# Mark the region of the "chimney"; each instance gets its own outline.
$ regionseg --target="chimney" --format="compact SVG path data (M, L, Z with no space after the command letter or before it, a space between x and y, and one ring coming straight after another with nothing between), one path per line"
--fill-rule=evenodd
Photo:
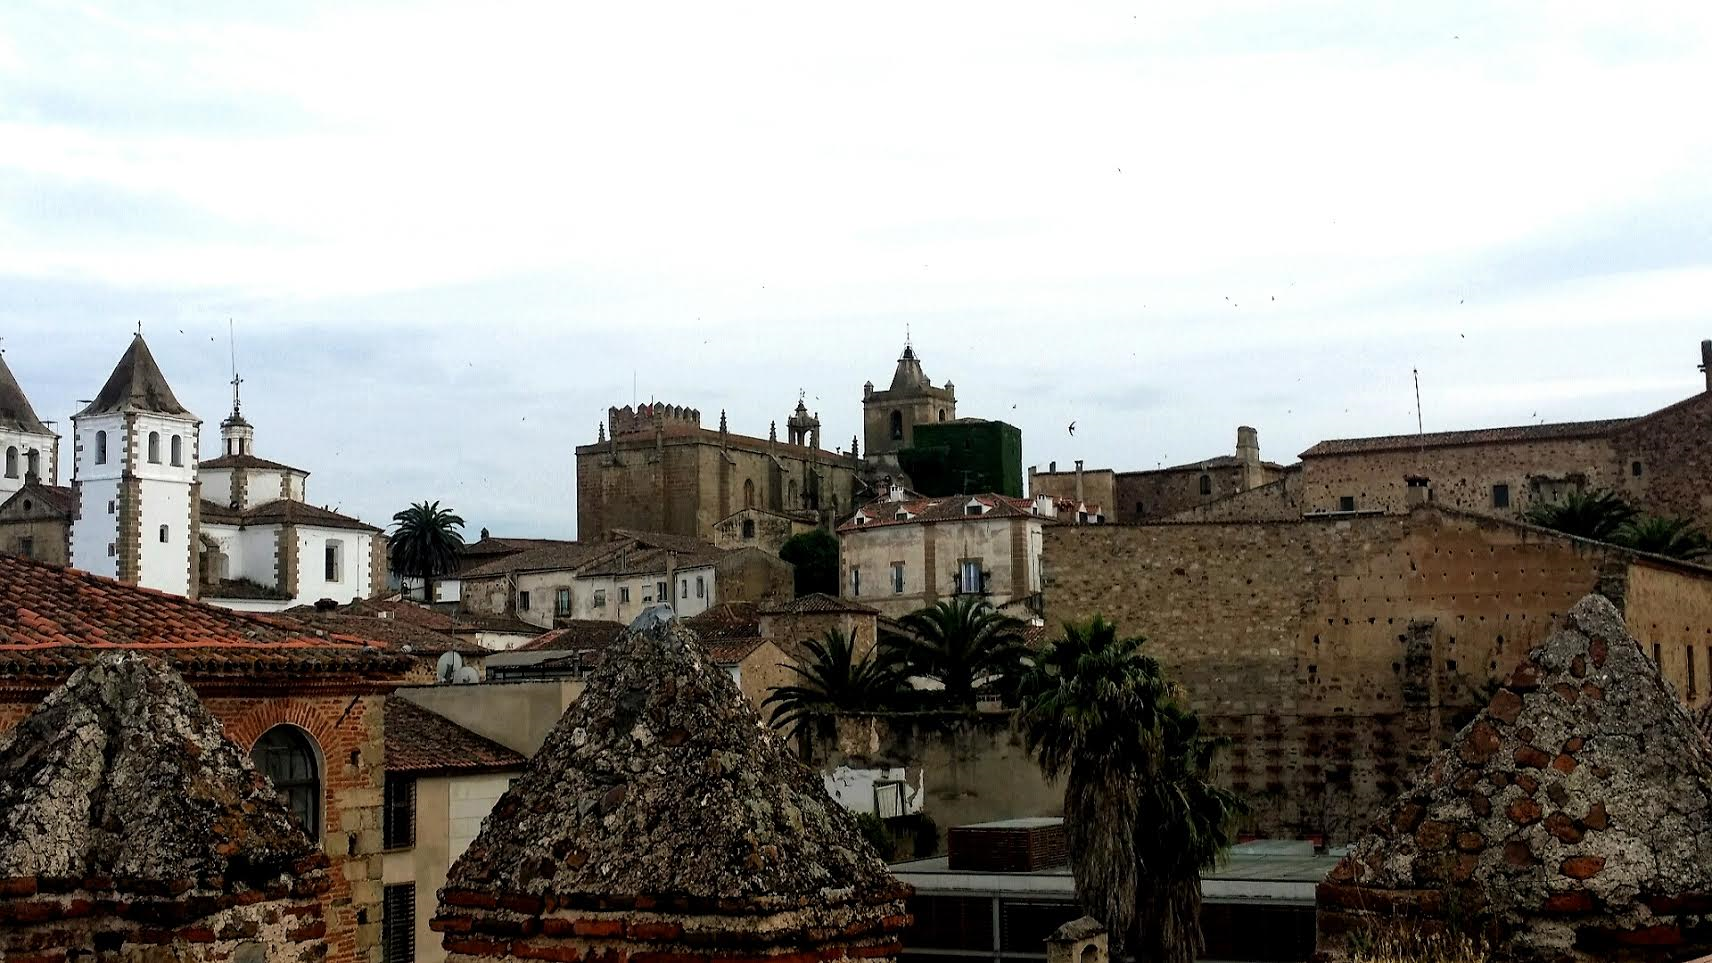
M484 527L480 531L480 540L487 540L490 536L490 530Z
M1701 345L1701 364L1697 367L1704 373L1707 391L1712 392L1712 340L1702 340Z
M1083 460L1079 459L1074 462L1075 468L1075 497L1078 503L1082 503L1085 497L1084 492L1083 465Z
M1433 499L1428 478L1421 476L1406 476L1406 506L1410 509L1427 504Z
M1109 943L1107 931L1103 924L1091 917L1083 917L1063 925L1046 939L1046 963L1109 963Z
M1262 473L1257 431L1254 427L1239 426L1237 433L1236 457L1239 469L1239 491L1244 491L1260 486L1262 482Z
M1056 460L1053 461L1049 461L1048 472L1050 474L1056 474Z

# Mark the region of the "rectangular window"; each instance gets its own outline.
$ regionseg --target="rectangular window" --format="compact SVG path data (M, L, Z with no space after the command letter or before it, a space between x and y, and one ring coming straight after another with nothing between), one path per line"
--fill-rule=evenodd
M1135 514L1138 518L1145 517L1144 502L1139 501L1135 503Z
M631 594L629 586L619 588L621 603L629 603L631 600Z
M111 515L116 513L116 501L110 500L108 504L108 513Z
M891 580L892 590L894 594L902 594L904 590L904 562L896 562L891 564Z
M594 590L592 604L594 608L605 608L606 604L606 592L604 589Z
M1656 642L1652 644L1652 653L1655 665L1660 665L1662 661L1661 645Z
M1685 649L1687 668L1687 697L1691 699L1695 698L1697 691L1695 662L1693 645L1687 645Z
M957 588L960 593L976 594L981 593L984 589L980 559L968 559L960 562L958 582Z
M520 611L530 611L530 591L520 591L518 595L518 607Z
M1510 504L1510 490L1508 484L1496 484L1492 486L1492 507L1497 508L1508 508Z
M850 570L850 585L851 597L860 597L861 593L861 574L859 566L852 566Z
M110 541L107 547L107 554L110 558L116 556L116 543Z
M325 581L330 582L338 582L342 580L342 543L335 540L330 540L325 543L324 555Z
M33 537L25 537L20 539L18 554L27 559L33 558Z
M385 779L383 842L385 848L390 849L408 848L414 845L416 828L416 781L414 777L388 774Z
M1356 500L1354 496L1341 496L1339 500L1339 511L1344 512L1352 512L1356 510Z
M696 598L705 598L705 578L702 576L698 576L696 580Z
M414 963L415 901L415 883L384 886L383 927L382 937L383 963Z
M656 600L663 603L669 601L668 590L668 582L661 581L656 583L656 589L655 596Z
M571 610L571 590L567 587L561 587L556 590L555 597L555 614L561 616L566 616L570 614Z
M689 598L688 579L681 579L680 584L679 599L685 599Z
M1643 466L1641 461L1633 461L1631 467L1633 477L1640 477L1643 473Z

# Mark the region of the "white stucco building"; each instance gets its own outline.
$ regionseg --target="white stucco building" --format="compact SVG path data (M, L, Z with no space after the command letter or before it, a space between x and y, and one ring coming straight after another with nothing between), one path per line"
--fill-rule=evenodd
M32 475L42 484L58 485L58 438L39 418L0 353L0 451L4 457L3 471L0 475L0 503L23 487Z
M73 417L73 490L78 508L70 528L70 557L72 566L135 585L195 597L197 589L195 542L197 496L196 453L200 420L178 403L140 334L136 335L95 399Z

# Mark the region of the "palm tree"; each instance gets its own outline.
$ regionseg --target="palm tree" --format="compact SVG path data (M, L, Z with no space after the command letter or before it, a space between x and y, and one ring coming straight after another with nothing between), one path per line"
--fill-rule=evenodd
M1596 489L1584 491L1572 491L1563 501L1536 505L1523 514L1523 519L1529 523L1571 535L1601 541L1611 541L1621 527L1635 517L1637 511L1620 495L1609 490Z
M904 681L885 654L872 650L857 659L850 635L841 629L827 629L821 640L803 640L809 657L801 665L783 664L800 679L799 683L772 688L762 707L772 706L770 723L795 737L815 719L837 712L875 711L890 708Z
M897 647L896 657L907 674L940 682L944 700L954 706L974 709L978 687L1017 678L1027 650L1023 638L1023 622L995 610L988 601L972 595L963 595L905 615L901 621L913 636Z
M1063 636L1039 652L1021 683L1022 710L1019 717L1028 747L1049 779L1064 776L1066 829L1078 901L1087 912L1104 922L1114 942L1113 956L1128 950L1138 958L1188 963L1205 947L1199 925L1200 875L1233 840L1234 821L1246 809L1236 795L1213 784L1212 767L1223 742L1202 735L1198 716L1176 700L1157 661L1142 652L1143 638L1120 636L1115 625L1097 617L1086 623L1066 625Z
M1629 520L1615 534L1612 540L1618 544L1639 551L1685 560L1698 559L1712 553L1712 541L1688 518L1656 516L1642 516Z
M394 571L404 577L421 578L424 582L424 602L431 605L434 600L434 580L456 571L460 563L460 552L465 542L459 530L465 524L463 519L448 509L441 509L437 501L413 504L393 516L394 527L389 539L389 560Z

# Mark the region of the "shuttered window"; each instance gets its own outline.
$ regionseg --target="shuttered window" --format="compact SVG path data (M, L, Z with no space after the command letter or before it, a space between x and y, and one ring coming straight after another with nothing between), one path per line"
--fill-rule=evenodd
M385 782L384 832L384 846L388 849L408 848L415 844L416 781L413 777L387 775Z
M414 963L415 907L415 883L387 885L384 889L384 909L382 943L384 963Z

